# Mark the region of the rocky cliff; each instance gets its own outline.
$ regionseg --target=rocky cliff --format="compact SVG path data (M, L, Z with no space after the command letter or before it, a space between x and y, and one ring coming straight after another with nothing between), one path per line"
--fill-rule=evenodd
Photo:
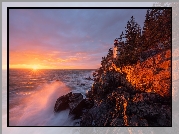
M138 61L136 65L130 66L125 66L121 68L117 68L114 63L113 66L117 72L125 73L126 75L126 79L131 85L133 87L137 90L139 90L147 92L151 92L156 93L162 96L170 96L171 94L171 50L164 50L166 51L162 51L157 54L152 56L148 56L148 57L145 61L141 62Z
M90 98L94 99L95 105L87 113L82 116L82 121L81 125L85 125L90 126L90 125L101 126L170 126L171 124L171 50L166 50L160 52L157 54L147 58L144 62L139 62L135 65L131 66L125 66L121 68L117 68L114 63L112 64L113 68L106 72L102 73L98 80L93 85ZM87 115L91 115L93 124L85 124L85 118Z
M171 50L164 50L156 54L151 57L146 58L145 60L134 65L128 66L124 66L119 68L114 64L112 63L109 70L107 70L100 72L95 80L93 85L86 95L88 99L70 99L68 93L66 96L68 101L65 100L64 97L59 98L56 103L54 109L57 113L60 109L59 107L63 100L64 103L68 103L67 105L63 104L62 106L71 108L70 114L74 114L76 117L81 119L80 125L83 126L171 126L171 96ZM79 98L80 95L74 95L70 93L71 98ZM72 97L77 96L79 97Z

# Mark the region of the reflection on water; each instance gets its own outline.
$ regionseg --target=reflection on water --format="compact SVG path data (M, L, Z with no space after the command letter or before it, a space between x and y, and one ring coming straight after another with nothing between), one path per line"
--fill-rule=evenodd
M74 92L81 92L85 97L85 94L90 88L93 82L85 79L85 78L92 77L93 70L34 70L30 70L26 69L22 70L14 69L9 70L9 118L10 126L57 126L70 126L74 125L74 121L73 123L68 116L68 110L61 112L58 114L54 114L53 109L57 98L71 91Z

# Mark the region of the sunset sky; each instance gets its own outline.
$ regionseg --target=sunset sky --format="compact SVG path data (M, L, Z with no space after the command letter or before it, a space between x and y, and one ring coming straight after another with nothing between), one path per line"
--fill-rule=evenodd
M9 14L9 60L10 68L43 68L66 69L95 69L100 67L101 57L106 56L109 49L113 47L113 42L115 38L119 37L119 36L123 30L124 32L128 19L129 21L132 15L142 28L145 17L147 9L10 9Z

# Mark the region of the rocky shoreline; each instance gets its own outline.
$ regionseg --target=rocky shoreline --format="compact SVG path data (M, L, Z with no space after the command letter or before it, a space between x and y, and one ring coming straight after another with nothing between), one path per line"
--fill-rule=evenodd
M73 93L71 92L58 98L55 104L54 108L54 112L59 112L66 109L70 109L69 115L73 115L74 119L79 119L86 108L87 109L91 109L94 104L94 102L88 99L84 99L82 94L80 93Z
M127 87L125 84L122 84L117 80L122 79L123 75L113 75L119 73L114 71L108 71L106 76L105 81L94 82L93 86L90 91L86 94L86 98L84 99L82 93L73 93L71 92L65 95L58 98L55 104L54 111L59 112L65 109L70 109L69 115L73 115L74 119L80 119L80 126L139 126L171 126L171 101L170 97L164 97L156 93L146 92ZM115 76L115 79L109 78L109 76ZM107 79L108 76L108 81Z
M148 9L146 14L143 29L140 26L135 20L133 16L131 18L127 23L125 33L121 33L120 37L115 39L113 49L110 48L107 55L102 58L101 65L99 69L95 71L93 75L94 79L93 85L86 95L86 99L84 99L80 93L70 93L57 99L54 110L56 113L64 108L70 108L70 114L73 114L77 118L81 119L80 126L151 126L161 126L172 127L172 112L171 114L172 106L172 87L171 83L172 79L171 74L171 54L171 48L172 44L171 37L171 10Z

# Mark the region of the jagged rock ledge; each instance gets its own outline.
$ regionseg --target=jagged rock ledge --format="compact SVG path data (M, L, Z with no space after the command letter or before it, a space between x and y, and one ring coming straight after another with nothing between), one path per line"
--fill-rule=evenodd
M88 109L92 107L93 105L93 101L88 99L83 99L83 95L80 93L73 93L71 92L58 98L55 104L54 108L54 112L59 112L66 109L70 109L69 115L74 115L74 119L79 118L80 118L80 117L85 109Z
M93 85L86 95L86 99L83 99L82 93L73 93L71 92L66 95L62 96L58 98L55 105L54 109L55 113L68 108L70 109L70 114L74 115L74 118L81 118L80 126L138 126L160 126L171 127L172 122L172 112L171 114L172 107L171 103L172 99L171 90L171 64L169 60L171 55L171 50L167 50L147 59L140 64L135 65L128 69L122 68L123 72L118 71L114 66L110 65L108 69L99 69L94 81ZM157 66L152 65L154 59L158 62ZM146 83L148 82L148 85L140 86L141 82ZM159 67L164 69L160 70L159 69L157 75L155 72ZM136 70L131 71L133 67ZM150 70L150 73L146 72Z
M106 97L101 97L100 95L94 94L90 91L87 93L88 98L84 99L82 93L73 93L71 92L65 95L58 98L55 104L54 111L59 112L65 109L70 109L70 115L74 115L74 119L81 119L80 126L171 126L171 109L170 105L171 103L168 99L161 96L155 93L148 93L136 91L132 91L123 86L114 89L107 93Z

